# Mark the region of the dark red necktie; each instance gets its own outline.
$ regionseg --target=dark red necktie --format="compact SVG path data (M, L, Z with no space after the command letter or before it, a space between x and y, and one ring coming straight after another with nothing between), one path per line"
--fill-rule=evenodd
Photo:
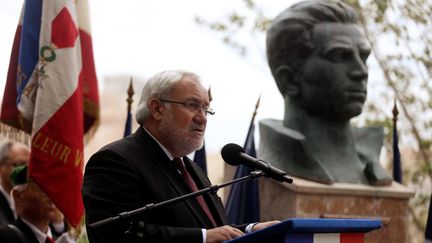
M198 191L198 189L193 179L187 171L183 162L182 159L178 158L174 158L173 161L175 165L180 172L184 180L193 192ZM215 228L217 225L203 197L204 196L199 196L195 198L197 199L197 200L212 223Z
M47 239L46 237L45 243L55 243L53 239L51 237L47 236Z

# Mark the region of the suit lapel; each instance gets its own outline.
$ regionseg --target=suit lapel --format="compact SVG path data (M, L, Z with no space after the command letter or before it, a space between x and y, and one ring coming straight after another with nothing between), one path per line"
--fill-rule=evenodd
M158 168L165 179L174 189L178 195L169 195L171 199L191 192L188 186L184 181L172 162L165 153L156 141L141 127L140 127L134 135L141 141L142 148L147 151L151 158L151 160L157 168ZM187 206L197 220L205 227L212 225L205 214L198 202L194 199L189 199L184 201Z

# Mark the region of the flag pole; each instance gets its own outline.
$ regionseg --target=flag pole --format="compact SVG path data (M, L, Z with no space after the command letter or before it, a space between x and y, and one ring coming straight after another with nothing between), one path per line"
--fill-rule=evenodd
M127 91L128 97L126 100L127 102L127 117L124 130L124 134L123 136L125 137L131 134L132 125L132 121L131 106L133 102L133 98L132 98L134 94L133 83L133 79L131 75L130 79L130 83Z
M261 96L260 94L256 103L254 111L253 111L248 132L247 134L250 134L252 128L254 123L255 118L257 114L257 111L259 107L260 103ZM246 139L244 146L245 148L246 146L248 141Z
M257 111L259 107L260 103L261 95L259 95L258 99L255 106L255 109L252 116L251 123L253 123L257 114Z
M393 179L398 182L402 184L402 174L401 161L399 148L398 143L398 139L397 126L398 116L399 112L398 112L396 99L394 99L394 106L392 111L393 115Z
M398 116L399 113L397 107L396 99L394 99L394 106L392 111L393 117L393 127L396 128L397 128L397 124Z
M133 79L131 75L130 79L130 83L127 91L128 97L126 101L127 101L127 112L130 113L131 111L131 105L133 102L133 98L132 98L134 94L133 83Z
M211 102L213 100L211 92L211 86L209 86L208 92L209 102Z

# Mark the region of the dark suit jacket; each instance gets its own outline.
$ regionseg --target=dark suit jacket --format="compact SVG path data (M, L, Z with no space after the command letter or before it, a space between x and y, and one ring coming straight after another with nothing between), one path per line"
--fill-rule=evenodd
M114 216L120 213L140 208L151 203L157 203L189 193L190 190L173 164L154 139L150 137L141 126L134 134L106 146L93 155L87 163L85 172L82 192L86 213L87 232L91 243L112 242L202 242L201 228L212 228L212 225L195 198L153 210L134 218L144 222L144 227L140 230L143 234L141 238L134 234L125 234L127 221L123 224L119 224L99 230L93 229L87 225L97 221ZM206 195L205 199L219 227L227 223L226 215L220 198L216 195ZM184 158L185 163L198 188L210 186L210 181L199 167L188 159Z
M18 219L14 225L22 232L25 239L22 239L17 232L13 230L7 225L1 225L0 228L0 242L15 243L39 243L35 235L31 229L20 219Z
M0 225L2 224L6 224L13 223L15 220L13 213L7 200L5 196L0 191Z

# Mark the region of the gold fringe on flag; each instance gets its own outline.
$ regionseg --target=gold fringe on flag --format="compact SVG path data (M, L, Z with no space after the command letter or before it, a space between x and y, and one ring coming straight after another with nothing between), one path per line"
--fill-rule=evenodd
M26 145L30 146L31 139L31 135L27 133L24 132L24 131L11 126L4 123L0 123L0 140L7 139L8 139L26 144Z

